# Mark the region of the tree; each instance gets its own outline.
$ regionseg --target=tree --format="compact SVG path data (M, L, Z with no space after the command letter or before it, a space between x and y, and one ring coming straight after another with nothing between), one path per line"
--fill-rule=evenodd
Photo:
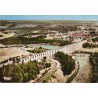
M39 74L39 68L37 64L39 63L36 61L29 61L28 63L24 64L16 64L12 65L4 66L0 68L0 80L3 80L3 77L6 77L4 76L8 77L12 77L11 83L12 82L26 82L32 79L34 79L38 76L36 75Z
M42 49L42 47L39 47L39 49Z
M23 76L21 72L17 72L19 73L15 73L13 76L13 81L16 82L23 82Z
M28 81L29 75L28 73L25 73L23 79L24 82Z
M46 62L46 57L47 56L43 57L43 62Z
M87 43L84 43L83 46L83 48L87 48L87 47L91 48L91 44Z
M71 73L75 67L75 60L71 59L73 58L67 54L65 54L62 52L58 51L54 56L55 56L55 60L56 58L61 64L61 68L62 70L64 75L66 75L67 73L67 75Z
M94 31L89 33L92 35L95 35L97 33Z
M52 65L49 63L45 63L46 68L50 67Z

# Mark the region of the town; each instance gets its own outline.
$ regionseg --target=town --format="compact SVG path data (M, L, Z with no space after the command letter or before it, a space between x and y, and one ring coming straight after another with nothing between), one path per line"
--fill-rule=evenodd
M29 21L23 20L25 21L19 20L21 21L13 20L0 20L0 82L5 82L3 83L9 82L14 83L12 82L35 83L85 83L98 82L97 75L98 77L98 69L97 65L98 53L98 23L95 21L78 21L72 20L74 21L68 20L40 20L32 21L34 20Z

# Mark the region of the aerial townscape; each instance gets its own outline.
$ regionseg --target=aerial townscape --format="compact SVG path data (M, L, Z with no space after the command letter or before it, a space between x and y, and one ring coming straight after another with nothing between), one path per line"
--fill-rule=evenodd
M4 20L0 19L0 82L3 83L97 83L98 81L98 21L82 20Z

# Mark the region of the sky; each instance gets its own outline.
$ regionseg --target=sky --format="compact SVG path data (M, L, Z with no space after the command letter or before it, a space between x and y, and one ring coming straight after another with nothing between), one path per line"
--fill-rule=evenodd
M0 20L93 20L98 21L98 15L0 15Z

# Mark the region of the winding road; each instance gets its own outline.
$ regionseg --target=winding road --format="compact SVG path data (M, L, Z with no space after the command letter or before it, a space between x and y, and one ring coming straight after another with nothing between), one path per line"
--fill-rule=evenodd
M35 81L35 83L41 83L49 76L54 72L58 70L60 68L60 64L57 60L51 59L50 58L51 62L51 68L44 76L39 79L40 80Z
M56 66L54 66L50 69L52 70L47 71L49 72L47 73L38 81L37 82L37 83L41 83L49 76L58 69Z

